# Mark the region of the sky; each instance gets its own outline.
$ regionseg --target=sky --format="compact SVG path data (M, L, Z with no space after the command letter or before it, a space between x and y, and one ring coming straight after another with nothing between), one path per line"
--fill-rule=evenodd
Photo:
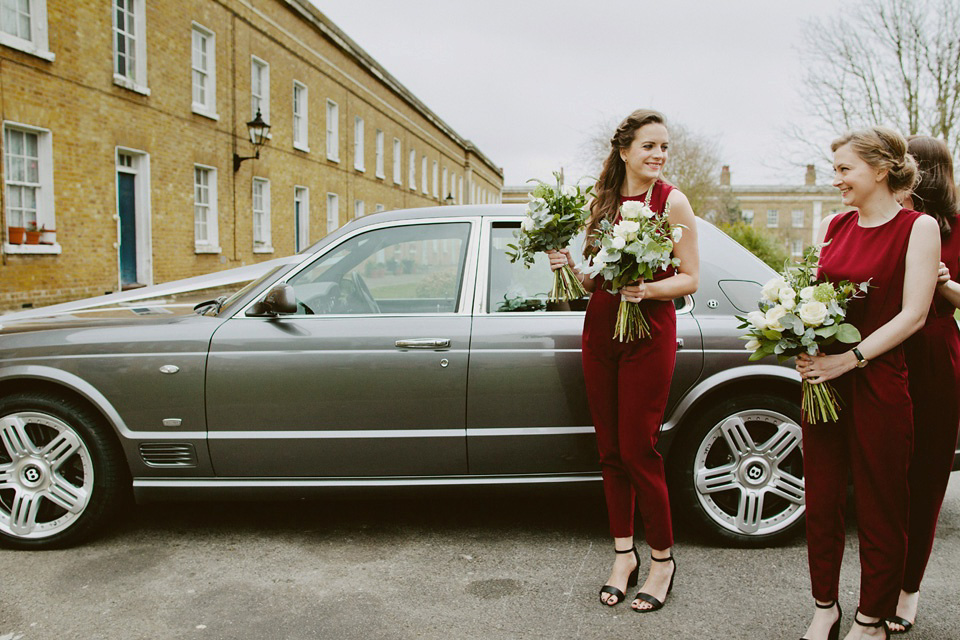
M589 141L637 108L655 108L690 130L718 142L721 164L730 164L733 184L803 184L803 168L791 164L805 158L787 157L789 127L804 128L802 31L809 20L830 18L840 5L826 0L795 2L763 0L595 0L589 3L564 0L485 0L478 2L439 0L311 0L320 10L461 136L470 140L504 171L504 185L519 185L531 178L549 179L551 172L562 166L567 176L597 175L584 150Z

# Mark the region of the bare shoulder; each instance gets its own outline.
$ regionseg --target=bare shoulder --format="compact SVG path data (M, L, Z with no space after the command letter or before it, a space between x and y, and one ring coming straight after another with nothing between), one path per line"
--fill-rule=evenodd
M674 221L679 221L689 225L693 221L694 213L687 197L679 189L673 189L667 196L666 202L669 206L669 218Z
M824 242L826 234L833 220L842 214L836 213L833 214L829 214L820 221L817 233L818 235L818 244L822 244Z
M667 196L666 202L672 207L678 206L690 208L690 204L688 198L683 192L676 188L673 188Z
M937 222L931 215L920 215L916 220L912 228L912 233L918 233L927 235L934 234L939 235L940 230Z

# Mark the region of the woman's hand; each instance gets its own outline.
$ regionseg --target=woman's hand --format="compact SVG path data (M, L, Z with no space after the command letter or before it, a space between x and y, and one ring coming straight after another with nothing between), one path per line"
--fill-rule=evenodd
M805 381L812 384L819 384L837 378L856 367L857 359L851 350L842 354L832 355L817 354L813 357L803 352L796 357L796 369Z
M942 262L939 263L938 271L937 286L940 287L951 280L951 275L949 270L947 266Z
M557 270L567 265L572 269L575 265L569 249L565 248L560 250L547 250L546 253L548 255L550 262L550 266L552 270Z
M626 286L620 289L619 292L623 300L634 303L638 303L647 297L647 290L646 283L641 280L636 283Z

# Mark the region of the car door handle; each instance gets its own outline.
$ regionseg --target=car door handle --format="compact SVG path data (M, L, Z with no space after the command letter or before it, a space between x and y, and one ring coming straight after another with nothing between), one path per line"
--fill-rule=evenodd
M449 348L451 343L450 339L406 339L395 341L395 347L403 349L438 349Z

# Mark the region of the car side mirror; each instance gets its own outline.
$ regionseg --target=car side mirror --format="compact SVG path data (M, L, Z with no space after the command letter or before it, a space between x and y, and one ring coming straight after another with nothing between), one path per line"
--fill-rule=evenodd
M262 300L258 301L248 309L245 315L256 317L273 317L283 314L294 314L297 310L297 304L293 287L286 283L280 283L271 288Z

